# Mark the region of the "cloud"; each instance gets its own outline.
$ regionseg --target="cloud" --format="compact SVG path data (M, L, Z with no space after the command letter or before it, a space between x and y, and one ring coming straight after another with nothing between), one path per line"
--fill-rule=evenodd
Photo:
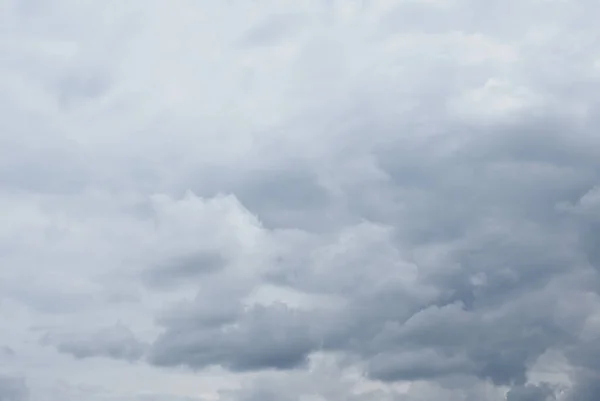
M568 394L568 400L591 400L595 399L599 396L600 392L600 387L598 384L598 376L597 371L584 371L586 370L578 372L575 382L574 386Z
M512 388L507 395L507 401L536 401L540 400L544 401L557 399L554 396L554 392L546 383L541 385L527 385L525 386Z
M101 3L61 0L49 6L40 2L5 1L0 8L0 139L0 255L0 312L9 323L0 330L0 368L24 376L33 398L94 399L353 400L428 401L433 399L504 401L594 399L599 368L600 265L598 93L598 31L587 1L405 1L209 2L111 1ZM16 379L2 378L0 388L15 399Z
M168 265L158 266L151 270L144 272L146 281L152 286L159 287L181 284L190 279L197 278L212 273L221 269L227 262L225 258L220 253L202 252L199 252L181 257L177 260L171 261Z
M28 390L25 382L23 379L10 376L0 376L0 400L5 401L23 401L27 399L28 395Z
M167 331L159 337L153 346L151 361L164 366L175 365L186 365L196 369L216 364L240 371L265 368L288 369L301 365L315 345L316 341L312 336L305 317L284 306L278 307L256 307L246 312L242 317L235 321L235 326L204 330L196 325L169 325Z
M125 360L133 362L141 358L144 353L145 345L139 342L133 333L128 328L121 324L115 326L103 328L91 334L52 335L54 333L48 333L43 340L43 342L53 344L62 353L69 354L79 359L94 357L105 357Z

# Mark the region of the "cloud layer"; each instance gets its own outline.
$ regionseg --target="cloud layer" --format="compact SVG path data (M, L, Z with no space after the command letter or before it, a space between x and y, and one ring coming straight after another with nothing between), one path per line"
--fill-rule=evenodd
M589 401L600 398L600 139L598 132L600 50L592 3L585 0L473 1L469 0L249 2L175 1L8 1L0 5L0 258L0 401L140 400L233 401L273 400L508 401Z

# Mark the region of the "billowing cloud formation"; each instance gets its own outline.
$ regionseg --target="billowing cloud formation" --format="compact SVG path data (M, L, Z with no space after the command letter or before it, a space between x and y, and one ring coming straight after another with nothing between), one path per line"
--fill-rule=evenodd
M118 1L95 2L64 0L49 3L12 0L0 5L0 211L0 317L0 399L71 400L320 400L583 401L600 399L600 136L598 132L600 48L592 3L585 0L311 1L302 2Z

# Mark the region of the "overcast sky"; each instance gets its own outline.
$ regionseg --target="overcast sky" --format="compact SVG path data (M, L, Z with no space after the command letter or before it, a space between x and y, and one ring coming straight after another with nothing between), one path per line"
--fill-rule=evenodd
M1 0L0 5L0 401L596 401L600 399L600 44L596 1L585 0Z

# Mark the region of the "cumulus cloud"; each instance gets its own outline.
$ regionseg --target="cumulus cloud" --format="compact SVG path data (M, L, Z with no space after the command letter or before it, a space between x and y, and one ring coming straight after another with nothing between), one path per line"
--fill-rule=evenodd
M516 1L434 0L314 1L298 2L86 1L64 0L48 3L12 0L0 5L0 211L0 315L6 316L0 335L0 400L43 399L89 399L276 400L505 401L591 400L598 398L600 314L600 142L598 123L600 49L590 1L524 0Z

